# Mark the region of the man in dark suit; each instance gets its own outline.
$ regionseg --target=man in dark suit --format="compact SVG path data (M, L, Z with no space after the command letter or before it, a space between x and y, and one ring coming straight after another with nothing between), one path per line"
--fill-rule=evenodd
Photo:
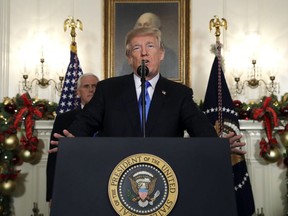
M156 28L137 28L129 32L126 37L126 55L129 63L134 73L101 81L97 84L97 89L92 99L81 112L68 130L64 130L64 135L69 137L78 136L91 136L95 130L101 132L102 136L113 137L138 137L142 136L140 113L138 106L138 101L141 90L141 84L140 77L137 73L138 66L144 61L149 70L146 80L150 82L151 86L148 90L151 101L147 119L146 132L146 137L183 137L185 129L190 136L199 137L208 137L217 136L215 129L209 122L204 114L199 109L197 105L193 100L193 93L191 88L169 80L159 75L160 63L164 58L165 52L161 39L161 31ZM241 137L231 133L226 136L230 141L232 152L243 154L246 152L234 147L244 146L246 144L238 141ZM59 134L54 134L56 138L63 137ZM59 144L52 140L51 144ZM52 151L57 151L57 148Z
M93 96L95 92L96 86L99 80L97 76L92 73L86 73L79 77L79 78L77 82L77 94L81 101L81 108L90 101ZM81 109L76 109L64 113L62 114L57 115L56 119L55 119L50 139L53 140L57 141L58 139L53 136L54 133L58 133L63 134L63 130L67 128L71 125L75 118L79 113ZM54 153L48 155L47 168L47 177L46 181L47 181L46 187L47 185L46 192L46 201L51 202L52 196L53 182L54 178L56 159L57 155L58 154ZM51 149L55 146L50 145L50 149Z

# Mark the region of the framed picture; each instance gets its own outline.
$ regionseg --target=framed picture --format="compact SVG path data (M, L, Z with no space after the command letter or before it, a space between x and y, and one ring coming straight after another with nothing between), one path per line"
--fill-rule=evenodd
M189 60L190 48L189 44L190 32L190 8L189 1L185 0L105 0L104 3L105 10L104 21L104 63L105 78L132 73L132 69L128 64L125 52L125 37L128 32L134 28L138 28L140 22L145 23L149 26L159 28L162 33L162 39L164 43L165 51L165 56L160 66L160 71L161 75L167 78L184 84L189 86L190 74Z

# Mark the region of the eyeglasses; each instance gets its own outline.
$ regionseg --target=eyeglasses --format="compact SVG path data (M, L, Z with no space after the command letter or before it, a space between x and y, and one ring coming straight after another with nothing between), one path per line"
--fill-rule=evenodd
M86 84L79 87L86 90L95 89L96 89L96 84Z

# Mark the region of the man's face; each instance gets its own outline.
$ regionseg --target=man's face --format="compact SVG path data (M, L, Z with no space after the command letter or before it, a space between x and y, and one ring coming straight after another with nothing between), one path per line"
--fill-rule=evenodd
M90 101L94 94L96 89L96 87L98 80L93 76L87 76L82 78L81 86L77 89L77 93L78 95L81 99L81 103L84 105L88 103Z
M128 57L128 61L132 68L135 74L137 75L137 69L141 64L142 60L146 61L145 62L145 64L149 69L149 74L147 77L148 80L153 78L153 77L159 73L160 67L160 62L163 60L164 56L164 50L161 49L158 40L153 36L147 35L149 36L137 36L132 39L130 44L131 49L130 54Z
M155 15L153 15L149 13L144 13L146 14L141 15L138 19L136 23L134 28L149 27L154 27L159 28L158 24L157 26L155 19L156 21Z

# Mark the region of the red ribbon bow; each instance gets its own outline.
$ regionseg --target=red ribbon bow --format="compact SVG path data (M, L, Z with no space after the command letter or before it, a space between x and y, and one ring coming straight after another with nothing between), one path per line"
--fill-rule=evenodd
M42 113L36 108L32 105L32 102L30 97L28 93L24 93L21 97L23 99L24 103L24 107L19 110L15 115L14 128L16 129L18 128L21 121L22 121L23 117L25 117L24 126L25 126L26 136L29 140L32 137L34 125L35 125L35 119L38 119L42 117Z
M253 118L256 120L261 121L262 119L263 123L263 126L265 130L268 140L268 142L267 143L265 139L262 139L260 142L260 148L261 150L260 155L267 152L270 148L273 144L274 145L278 144L277 140L273 137L272 136L272 132L274 128L274 127L278 126L278 124L279 120L275 111L272 107L269 106L270 103L272 99L271 97L268 97L264 100L263 105L261 108L257 108L253 110Z
M32 137L28 139L26 137L22 136L20 140L21 145L21 149L22 148L26 150L28 150L32 152L36 152L37 150L38 138L36 137Z

